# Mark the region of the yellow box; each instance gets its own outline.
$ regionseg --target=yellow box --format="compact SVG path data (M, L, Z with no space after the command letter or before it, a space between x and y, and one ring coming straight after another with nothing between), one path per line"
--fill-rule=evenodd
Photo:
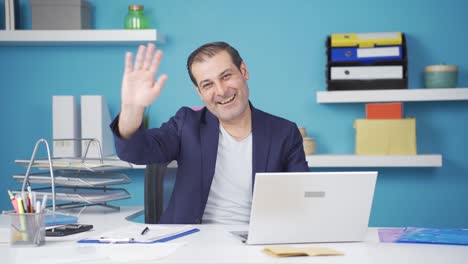
M416 122L414 118L407 118L405 119L376 119L372 120L364 119L359 119L355 120L354 125L356 132L356 142L355 151L357 155L417 155L416 144Z
M331 47L355 47L366 48L378 46L398 45L402 45L402 41L403 41L401 32L382 32L380 33L360 33L338 34L331 34Z

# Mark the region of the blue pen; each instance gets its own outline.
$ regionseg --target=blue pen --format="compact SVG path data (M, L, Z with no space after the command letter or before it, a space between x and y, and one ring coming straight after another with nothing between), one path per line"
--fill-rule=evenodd
M189 235L193 233L195 233L201 231L197 228L195 228L190 230L171 236L167 237L154 241L151 242L154 243L160 243L170 241L184 236Z

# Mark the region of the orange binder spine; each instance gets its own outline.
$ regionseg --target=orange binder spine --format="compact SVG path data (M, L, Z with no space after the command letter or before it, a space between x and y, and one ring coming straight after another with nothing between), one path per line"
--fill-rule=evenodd
M403 117L403 103L369 103L371 104L366 104L366 118L369 119L402 119Z

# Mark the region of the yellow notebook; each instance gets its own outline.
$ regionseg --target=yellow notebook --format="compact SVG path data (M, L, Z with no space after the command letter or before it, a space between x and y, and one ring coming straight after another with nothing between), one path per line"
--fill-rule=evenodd
M354 125L356 132L356 143L355 152L359 155L417 155L416 144L416 122L414 118L407 118L405 119L374 119L370 120L366 119L359 119L355 120Z
M332 34L331 37L331 47L355 47L366 48L378 46L398 45L402 45L402 41L403 41L401 32L382 32L380 33L366 33Z
M304 247L282 246L268 246L270 247L265 247L263 251L267 254L271 256L278 257L285 257L306 256L339 256L344 255L344 253L330 248L320 247Z

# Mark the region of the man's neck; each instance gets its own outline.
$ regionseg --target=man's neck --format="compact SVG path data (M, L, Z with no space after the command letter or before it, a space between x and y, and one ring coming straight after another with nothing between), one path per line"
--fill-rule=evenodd
M246 110L238 119L230 121L221 121L220 119L220 123L227 132L234 138L238 141L240 141L246 138L251 133L252 127L252 114L250 106L248 106Z

